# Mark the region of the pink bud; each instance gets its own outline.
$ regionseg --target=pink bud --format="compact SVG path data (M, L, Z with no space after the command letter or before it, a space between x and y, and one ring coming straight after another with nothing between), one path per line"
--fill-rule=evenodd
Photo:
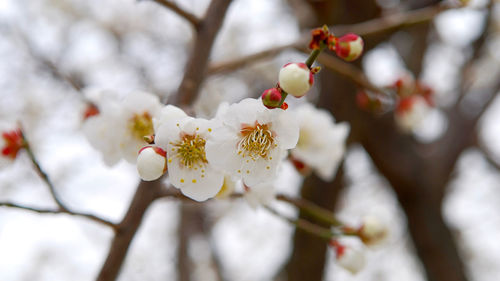
M282 96L279 90L275 88L271 88L264 91L261 97L263 103L266 107L271 109L279 107L281 102Z
M312 73L306 64L302 63L289 63L284 65L279 74L279 84L282 89L289 94L297 97L301 97L305 95L312 85L314 81L314 78Z
M163 175L167 171L166 152L159 147L155 146L146 146L141 149L138 156L137 161L137 169L140 176L142 180L148 181L152 181L157 179Z
M361 37L353 33L349 33L341 37L337 38L335 48L336 54L340 57L346 61L352 61L358 58L362 54L364 45L363 41Z
M25 143L24 144L24 139L22 133L20 129L16 129L11 131L2 132L1 136L0 143L3 143L2 147L0 147L2 156L12 159L15 159L20 149L24 147Z

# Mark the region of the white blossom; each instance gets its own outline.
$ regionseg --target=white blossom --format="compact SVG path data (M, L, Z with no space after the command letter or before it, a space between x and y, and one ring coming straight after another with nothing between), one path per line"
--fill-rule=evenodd
M223 184L224 177L223 173L213 168L211 164L207 159L205 151L206 143L218 122L201 119L197 119L190 117L180 117L167 119L163 121L156 132L155 141L157 145L164 149L167 153L167 160L169 179L172 185L180 189L183 194L197 201L204 201L217 195ZM172 106L168 112L164 112L165 116L182 115Z
M336 124L334 119L328 111L319 109L310 104L305 104L294 110L299 123L299 139L296 147L290 151L293 158L300 161L310 167L324 180L328 181L332 179L345 152L345 142L350 128L349 124L344 122Z
M238 103L227 106L222 106L218 111L217 117L222 121L222 126L215 128L211 139L207 141L206 147L207 159L211 164L237 179L243 179L244 184L251 187L262 182L271 181L276 177L277 168L283 158L287 149L293 148L296 144L298 139L298 127L295 119L287 112L281 109L267 109L259 99L245 99Z
M123 100L118 100L103 92L101 96L94 101L99 109L99 114L88 118L84 123L83 130L91 145L100 151L106 164L113 165L123 158L131 163L135 163L140 149L147 144L144 140L144 136L150 135L154 134L152 118L161 110L161 104L157 96L149 93L141 92L133 92Z

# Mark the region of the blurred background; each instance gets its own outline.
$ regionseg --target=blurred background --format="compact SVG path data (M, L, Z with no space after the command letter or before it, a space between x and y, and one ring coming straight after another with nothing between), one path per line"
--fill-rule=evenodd
M377 87L388 87L407 72L433 88L436 106L412 134L404 133L395 126L392 111L376 114L359 109L354 98L361 85L325 65L308 99L331 112L337 120L351 123L348 151L335 180L329 184L313 176L303 179L290 164L285 164L277 185L278 192L306 198L332 210L343 220L356 225L364 215L376 215L390 227L390 236L384 245L366 251L366 268L355 276L336 265L333 254L321 240L296 231L291 225L261 208L254 210L242 200L212 200L202 206L203 220L181 230L181 203L173 199L159 199L151 206L132 244L118 280L180 280L178 251L180 240L187 245L190 280L416 280L460 280L495 281L500 279L500 173L500 103L495 98L500 86L500 46L499 27L500 5L486 0L472 0L466 8L440 9L438 13L420 15L420 21L373 31L361 26L350 26L365 39L365 53L354 65ZM95 213L118 222L127 209L139 180L135 167L124 161L113 167L106 166L99 153L91 147L81 131L85 92L94 89L111 89L124 96L135 90L151 91L168 102L177 91L196 35L189 22L154 1L0 0L0 123L20 121L38 159L53 181L61 198L75 210ZM330 0L233 0L209 57L212 66L272 48L294 43L312 28L327 24L349 33L349 25L385 16L403 15L438 5L436 0ZM63 215L42 215L14 209L0 208L0 280L94 280L105 258L114 232L89 220ZM280 67L290 61L304 61L308 55L290 47L260 60L218 73L209 70L192 109L199 117L211 117L221 101L237 102L246 97L258 97L263 90L275 85ZM42 207L54 207L50 194L24 154L0 172L0 199ZM176 4L202 18L209 4L209 0L182 0ZM279 210L291 215L301 215L289 206L274 203ZM305 100L292 100L291 106Z

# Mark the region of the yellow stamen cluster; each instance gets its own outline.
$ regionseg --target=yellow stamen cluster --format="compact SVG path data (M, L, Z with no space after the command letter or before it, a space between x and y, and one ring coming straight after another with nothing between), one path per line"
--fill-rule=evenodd
M207 162L205 151L205 146L206 140L195 134L196 135L183 135L182 140L175 143L171 143L174 147L171 151L175 152L175 156L179 158L181 164L188 168L192 168L195 167L195 169L203 167Z
M242 138L238 144L238 154L244 157L248 156L255 161L259 157L266 158L268 155L272 147L276 146L272 131L268 128L267 124L262 125L257 123L256 122L255 126L244 126L240 132Z
M136 138L143 141L145 136L149 136L154 134L154 130L153 126L152 117L148 112L144 112L141 116L141 114L135 114L133 118L130 120L129 124L129 128L132 133Z

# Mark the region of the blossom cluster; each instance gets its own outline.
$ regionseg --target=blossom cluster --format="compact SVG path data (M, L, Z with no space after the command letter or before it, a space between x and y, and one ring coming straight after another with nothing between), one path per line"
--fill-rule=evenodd
M210 120L188 116L182 109L172 105L162 106L155 95L143 92L132 92L125 99L121 100L109 90L87 95L92 102L82 113L85 119L83 129L91 144L102 153L104 162L112 166L122 158L137 165L138 171L143 180L156 180L167 172L169 182L187 196L198 201L203 201L218 195L226 181L241 181L248 190L260 190L260 185L271 186L283 161L289 159L295 164L301 162L300 172L314 170L318 175L326 180L331 180L345 151L345 140L350 127L345 123L337 124L327 111L318 109L307 103L289 110L279 108L271 109L266 107L261 99L248 98L234 104L223 103L219 107L215 117Z

